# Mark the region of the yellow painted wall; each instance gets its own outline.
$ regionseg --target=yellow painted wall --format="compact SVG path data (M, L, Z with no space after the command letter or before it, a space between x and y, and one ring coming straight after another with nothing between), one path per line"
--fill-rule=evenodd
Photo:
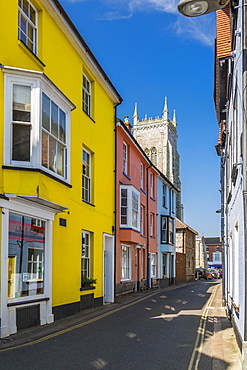
M1 1L0 8L0 14L7 14L4 19L1 15L0 29L1 41L0 62L4 65L44 72L48 77L77 108L71 113L71 147L70 165L71 171L70 188L39 172L20 171L0 168L0 192L30 195L37 195L52 202L60 204L68 208L68 212L56 215L53 230L52 276L53 294L53 306L80 301L80 295L85 294L80 289L81 253L81 230L87 230L94 233L94 241L93 278L98 279L94 293L95 297L103 297L103 233L112 234L112 227L114 223L114 104L113 100L98 81L98 77L92 70L85 55L79 53L67 38L68 31L63 23L58 19L59 26L54 20L59 17L46 0L32 2L40 10L39 15L38 57L42 63L18 40L18 0ZM89 205L82 201L82 179L81 162L83 145L94 153L94 195L94 206ZM94 110L93 121L82 110L82 76L83 70L88 71L94 82ZM0 125L0 160L3 164L3 125ZM0 95L3 96L3 72L0 67ZM59 217L66 218L68 227L59 226ZM0 99L0 119L3 123L3 99ZM44 5L49 7L49 13Z

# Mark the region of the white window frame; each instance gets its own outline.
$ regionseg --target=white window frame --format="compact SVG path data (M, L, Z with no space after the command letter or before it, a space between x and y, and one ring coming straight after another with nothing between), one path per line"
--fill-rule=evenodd
M83 230L82 233L82 250L81 261L85 260L86 262L86 275L85 277L89 279L91 271L90 266L91 261L90 257L91 247L91 236L90 232ZM86 243L86 242L86 237L88 241L88 243ZM82 266L81 268L81 273L82 271Z
M120 185L120 227L122 228L126 228L133 229L135 230L140 231L140 193L134 186L130 185ZM121 214L122 200L121 193L122 189L126 189L127 191L127 206L124 206L125 210L127 207L127 218L126 223L121 223ZM132 210L133 212L132 203L132 193L134 193L138 198L138 203L136 211L137 219L137 223L136 221L137 226L133 226L133 215Z
M161 230L161 241L160 239L161 244L167 244L174 245L175 241L174 230L174 218L173 218L169 216L161 215L161 222L160 226ZM162 237L163 233L165 237L165 238ZM164 224L163 222L164 220Z
M167 208L167 184L166 186L163 182L162 187L162 206L165 208Z
M16 322L15 308L7 306L12 303L31 305L32 301L36 302L36 299L49 298L40 304L40 309L41 325L48 324L54 321L54 317L52 313L52 237L53 223L55 214L54 210L45 209L37 204L33 205L23 199L12 198L8 201L0 198L0 207L2 207L2 234L1 241L3 246L2 251L1 267L2 285L0 290L1 300L1 331L2 337L15 333L17 331ZM44 258L45 262L44 281L44 293L42 294L8 299L8 287L6 282L8 282L8 248L9 226L9 212L40 219L46 222L45 237L45 251Z
M85 153L88 159L87 163L86 161L86 166L88 166L88 175L83 173L84 171L83 166L85 165L83 161L82 166L82 200L86 202L91 203L92 195L92 153L87 150L84 148L83 147L82 154L82 162L83 160L83 154ZM83 185L83 181L84 177L87 181L88 183L88 188L84 187ZM83 196L83 189L84 189L88 192L88 196L86 200L86 198L87 197Z
M91 117L92 111L92 81L84 74L83 73L82 88L82 108L85 113L89 116ZM84 78L87 85L88 83L88 88L84 83Z
M70 178L70 120L71 110L75 107L42 73L29 71L27 72L20 69L13 69L10 67L3 68L5 76L5 111L4 120L5 124L4 137L4 165L9 166L31 168L35 168L40 169L45 172L64 181L69 182ZM66 131L65 147L64 172L64 176L42 165L42 94L43 92L66 114ZM13 121L12 117L13 97L13 85L30 86L31 88L31 122L29 123L30 127L30 161L24 161L12 160L12 133Z
M143 235L144 237L145 233L145 207L142 205L141 204L140 211L140 231L141 235Z
M19 0L18 11L18 39L22 41L35 55L37 55L38 45L37 46L38 36L38 12L32 3L28 0L26 0L28 4L28 14L24 11L23 4L23 0ZM26 27L30 27L33 31L33 42L28 35L28 30L27 28L25 33L21 27L21 19L23 19L25 23ZM32 20L30 14L30 9L32 8L34 12L34 19L35 17L34 23ZM25 41L22 39L24 38L20 36L24 34ZM30 42L33 44L31 48L30 46ZM20 6L20 2L21 4L23 6Z
M154 198L154 175L152 171L150 174L150 197L153 198Z
M156 253L151 253L150 251L149 255L150 259L150 264L151 278L155 278L157 275L157 270L156 259L157 261L156 257Z
M132 250L131 246L126 245L122 244L121 247L121 281L127 281L131 280L132 274ZM126 253L126 257L125 259L124 252Z
M168 244L168 217L166 216L161 215L161 221L160 219L161 225L160 223L161 231L161 243L164 244Z
M140 187L143 191L144 189L144 165L141 161L140 168Z
M128 175L128 146L124 141L123 143L123 173L127 175Z
M153 237L154 237L154 221L155 223L154 218L154 213L151 212L150 215L150 236Z
M221 252L213 252L213 262L222 262L222 256Z

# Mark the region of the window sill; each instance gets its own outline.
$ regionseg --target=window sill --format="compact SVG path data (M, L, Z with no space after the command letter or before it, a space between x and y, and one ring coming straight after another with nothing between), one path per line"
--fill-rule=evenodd
M150 199L156 202L156 199L152 197L150 197Z
M18 170L23 171L38 172L44 175L49 177L54 180L70 188L72 188L72 185L61 179L60 179L53 175L43 170L38 168L26 167L21 167L13 166L7 165L9 166L3 165L2 168L3 169Z
M89 286L87 287L81 287L80 290L81 291L93 290L97 287L93 286Z
M18 40L18 45L23 48L23 50L27 53L28 53L29 57L30 55L34 61L43 69L45 69L43 68L47 66L31 51L22 40Z
M146 191L141 188L140 190L145 194L147 194Z
M86 114L87 117L91 119L95 124L96 122L85 110L81 110Z
M129 179L130 180L132 179L124 172L123 171L123 175Z
M87 201L82 199L82 202L88 204L90 206L95 207L95 205Z
M120 225L120 230L130 230L135 232L140 233L140 231L132 228L126 227L121 227Z
M150 238L155 239L157 238L154 236L150 236Z
M43 297L45 298L40 298L25 300L13 302L8 303L7 306L8 307L20 305L24 305L34 303L43 301L47 301L51 299L47 297Z
M123 283L129 283L133 281L130 279L124 279L126 280L122 280L120 281L121 285Z

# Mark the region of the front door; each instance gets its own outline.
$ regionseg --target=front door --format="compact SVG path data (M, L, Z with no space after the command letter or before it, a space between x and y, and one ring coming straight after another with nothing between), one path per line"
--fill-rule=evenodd
M114 302L114 236L110 235L104 234L104 304L106 303L110 303Z

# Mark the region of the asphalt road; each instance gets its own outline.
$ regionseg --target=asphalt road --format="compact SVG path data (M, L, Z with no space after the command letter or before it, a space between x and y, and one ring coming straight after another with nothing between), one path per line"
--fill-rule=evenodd
M124 305L117 305L111 310L97 316L80 326L50 335L49 339L38 341L30 345L4 351L0 351L0 370L70 369L139 370L178 370L211 369L211 363L213 323L210 319L210 304L218 281L212 281L196 281L192 284L174 287L170 290L151 291L140 298Z

